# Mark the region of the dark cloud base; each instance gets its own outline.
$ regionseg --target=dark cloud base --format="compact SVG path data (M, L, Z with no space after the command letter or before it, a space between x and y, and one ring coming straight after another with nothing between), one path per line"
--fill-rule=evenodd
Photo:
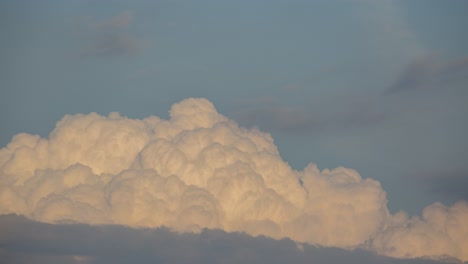
M423 259L395 259L377 255L363 250L348 251L334 248L321 248L308 245L297 246L294 242L288 239L276 240L264 237L252 237L242 233L228 233L218 230L204 230L198 234L173 232L166 228L150 229L136 229L120 226L94 226L79 224L49 224L37 222L15 215L0 215L0 258L3 263L317 263L381 263L396 264L400 263L421 264L442 263L431 260Z

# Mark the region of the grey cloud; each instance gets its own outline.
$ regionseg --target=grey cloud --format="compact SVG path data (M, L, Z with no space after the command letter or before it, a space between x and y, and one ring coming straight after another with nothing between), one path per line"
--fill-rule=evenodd
M334 106L330 107L323 102L318 104L312 103L307 107L293 107L273 102L269 102L247 108L244 110L235 114L237 120L242 124L250 126L253 125L258 125L263 128L269 130L279 130L291 132L320 132L327 131L327 132L354 128L374 124L385 120L387 116L374 101L355 101L346 103L330 100L326 103Z
M354 96L335 98L331 97L310 99L307 105L297 106L292 106L281 103L271 98L267 100L257 100L249 102L242 102L243 110L233 114L235 119L244 125L250 126L255 125L268 130L278 130L290 132L333 132L375 124L392 119L397 119L406 113L408 107L413 109L421 106L421 102L412 102L409 107L401 97L393 98L388 95L398 95L404 91L417 90L441 90L456 87L463 89L468 80L468 56L445 63L441 63L433 56L427 56L416 59L403 70L394 83L382 95L362 97Z
M82 53L83 56L110 57L126 55L135 55L139 54L142 50L145 42L141 40L134 38L127 34L122 32L114 32L110 33L106 33L95 37L85 48Z
M304 130L311 129L317 118L311 113L310 113L305 109L296 108L296 109L282 105L276 104L270 104L257 107L246 109L241 112L236 114L236 119L242 124L251 125L256 124L269 129L294 130Z
M86 29L84 33L88 42L82 44L80 53L82 56L101 57L105 58L139 54L147 45L144 39L132 35L131 30L130 30L133 23L133 14L129 11L125 11L120 14L105 20L95 22L88 19L84 21Z
M127 10L109 19L104 20L94 23L90 23L89 26L96 29L115 30L125 29L129 27L133 21L133 13Z
M438 62L434 57L426 56L415 60L406 67L401 73L393 85L386 90L386 94L393 94L408 90L419 89L426 89L432 87L437 87L441 88L446 86L448 84L455 82L468 80L468 56L445 63Z
M451 62L447 64L442 66L439 71L441 76L441 79L447 81L458 81L456 80L464 81L468 81L468 56L452 61Z
M166 228L150 229L137 229L120 226L107 225L95 226L79 224L49 224L32 221L16 215L0 215L0 257L7 263L181 263L328 263L342 263L423 264L443 263L432 260L422 259L397 259L381 256L362 250L347 251L342 249L317 247L305 244L299 246L289 239L276 240L264 237L252 237L242 233L228 233L218 230L202 230L200 234L186 233L175 233ZM448 258L447 262L456 263Z
M425 58L420 58L416 60L409 64L406 68L400 75L396 82L386 91L389 93L394 93L409 89L411 89L419 86L428 80L433 72L435 72L434 63L430 57L423 57Z

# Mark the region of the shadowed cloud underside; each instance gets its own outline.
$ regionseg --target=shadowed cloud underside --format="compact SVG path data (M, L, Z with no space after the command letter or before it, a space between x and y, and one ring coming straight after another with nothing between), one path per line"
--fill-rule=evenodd
M362 250L347 251L342 249L317 247L305 244L298 244L288 239L276 240L260 236L255 238L241 233L227 233L220 230L203 229L199 234L173 232L165 228L149 229L140 229L111 225L94 226L81 224L51 224L35 222L16 215L0 215L0 230L10 230L7 235L0 236L0 242L4 251L0 250L0 258L6 262L18 264L25 263L113 263L229 263L293 263L336 264L340 263L357 264L368 263L391 264L434 264L439 262L427 259L398 259L381 256ZM447 263L455 260L447 258Z

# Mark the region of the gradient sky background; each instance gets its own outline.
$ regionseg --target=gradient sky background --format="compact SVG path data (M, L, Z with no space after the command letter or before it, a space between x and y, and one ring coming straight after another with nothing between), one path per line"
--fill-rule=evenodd
M151 115L166 117L170 105L188 97L204 97L213 102L219 112L248 127L256 126L272 134L283 158L296 169L301 169L312 161L322 169L343 166L356 169L362 176L379 180L388 194L389 208L393 213L401 209L417 215L425 205L438 201L448 204L461 199L468 199L468 139L468 33L468 1L364 1L274 1L206 1L161 0L117 1L74 0L28 1L19 0L0 2L0 25L3 38L0 44L0 132L0 145L4 148L15 134L24 132L46 136L65 114L97 112L106 115L114 110L132 118L141 118Z

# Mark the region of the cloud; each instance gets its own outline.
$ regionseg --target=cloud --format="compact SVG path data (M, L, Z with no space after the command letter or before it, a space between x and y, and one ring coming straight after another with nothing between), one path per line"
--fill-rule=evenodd
M134 17L132 12L128 11L121 12L122 13L108 19L100 21L91 21L88 19L84 19L85 28L84 33L86 42L82 44L80 55L84 56L101 57L105 58L139 54L146 46L146 41L130 34L130 28L133 22Z
M288 239L276 240L265 237L252 237L242 233L227 233L220 230L212 230L204 229L199 234L189 233L176 233L164 228L152 229L138 229L110 225L92 226L80 224L48 224L36 222L14 215L2 215L0 219L0 240L2 247L0 255L7 263L49 263L53 262L68 263L219 263L311 263L369 263L379 263L396 264L400 263L429 264L437 262L426 259L401 260L377 255L361 250L347 251L335 248L321 248L305 244L298 247L294 241Z
M260 104L253 104L235 114L235 118L242 124L249 126L255 125L270 130L278 130L292 132L312 132L335 131L354 128L378 123L386 119L387 115L380 108L376 103L377 99L369 100L346 100L348 101L336 99L328 99L327 104L331 104L335 106L331 108L323 101L311 101L308 107L293 107L272 101L268 101Z
M405 213L401 212L394 215L386 227L378 235L373 241L373 246L378 251L390 256L411 256L415 255L438 256L459 256L466 255L468 247L468 242L466 238L468 231L465 223L468 218L468 201L459 201L451 207L447 207L439 203L432 204L424 209L422 217L415 217L408 219ZM462 257L465 261L467 257Z
M386 90L387 94L399 93L407 90L420 89L427 89L432 87L445 88L449 84L462 81L467 81L468 71L468 56L445 63L438 62L434 57L428 56L417 58L412 62L403 70L398 78L393 85Z
M191 99L172 105L169 121L153 116L141 120L122 117L117 113L101 116L95 113L65 116L47 138L26 134L17 134L6 147L0 150L0 214L19 214L38 221L53 223L114 224L142 228L168 227L172 230L198 232L205 228L267 236L275 239L288 238L301 243L349 249L364 248L396 257L449 256L468 260L468 209L463 201L449 207L437 204L428 207L421 221L389 214L386 205L386 194L379 182L371 179L364 179L354 170L341 167L321 170L312 162L302 171L293 170L281 157L270 135L258 130L239 127L235 122L218 113L213 105L205 99ZM402 229L408 234L397 240Z
M115 16L108 19L93 23L90 23L89 26L95 29L102 30L118 30L125 29L129 27L133 21L134 17L133 18L133 13L127 10Z

